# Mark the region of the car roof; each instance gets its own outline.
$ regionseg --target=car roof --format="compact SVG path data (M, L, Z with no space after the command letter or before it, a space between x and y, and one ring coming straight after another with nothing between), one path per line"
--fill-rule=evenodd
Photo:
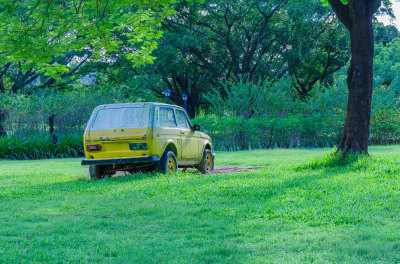
M96 108L105 108L124 107L142 107L146 105L165 106L178 108L183 109L185 109L180 106L162 103L152 102L137 102L133 103L126 103L108 104L100 105Z

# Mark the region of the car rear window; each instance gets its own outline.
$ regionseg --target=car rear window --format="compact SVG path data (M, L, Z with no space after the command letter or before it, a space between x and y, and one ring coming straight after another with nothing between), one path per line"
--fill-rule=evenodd
M115 129L128 128L143 128L148 126L150 111L150 107L121 107L119 108L107 108L99 110L96 115L93 121L91 126L91 130Z

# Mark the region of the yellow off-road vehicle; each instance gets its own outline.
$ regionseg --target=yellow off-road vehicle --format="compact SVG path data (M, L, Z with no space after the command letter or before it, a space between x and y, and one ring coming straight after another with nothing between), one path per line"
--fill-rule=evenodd
M204 174L214 170L214 155L212 151L212 145L211 138L204 133L200 132L200 125L192 125L185 110L179 106L157 103L127 103L125 104L114 104L102 105L95 108L87 124L84 134L84 144L86 159L82 160L82 165L89 165L89 174L92 179L102 178L117 171L127 171L131 172L150 169L165 173L170 173L176 171L178 166L184 168L195 167Z

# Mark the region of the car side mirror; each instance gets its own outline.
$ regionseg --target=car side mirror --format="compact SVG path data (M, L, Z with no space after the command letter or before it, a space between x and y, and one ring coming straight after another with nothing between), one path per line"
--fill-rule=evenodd
M193 129L194 127L194 131L200 131L201 127L199 124L194 124Z

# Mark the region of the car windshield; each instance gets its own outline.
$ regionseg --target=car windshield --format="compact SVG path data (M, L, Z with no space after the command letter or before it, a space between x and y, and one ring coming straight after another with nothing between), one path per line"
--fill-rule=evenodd
M92 123L90 130L116 129L129 128L143 128L148 126L150 111L150 107L121 107L117 108L107 108L99 110L96 115Z

